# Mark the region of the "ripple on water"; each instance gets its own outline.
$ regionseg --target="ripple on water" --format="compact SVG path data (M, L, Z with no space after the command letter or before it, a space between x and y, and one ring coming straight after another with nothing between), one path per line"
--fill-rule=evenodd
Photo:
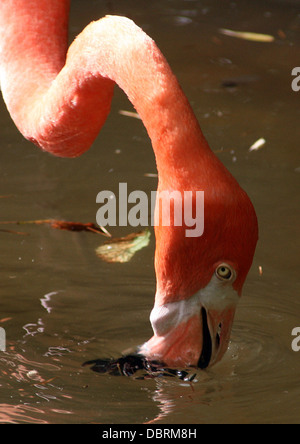
M287 393L294 388L299 374L295 369L295 365L299 361L289 347L285 345L281 339L280 335L276 336L273 331L267 328L259 321L253 322L247 321L247 323L236 323L227 353L222 362L212 369L212 373L216 372L222 378L226 377L232 380L238 386L240 399L255 392L256 396L263 393L268 394L270 399L277 393Z
M5 424L20 424L24 423L37 424L48 424L48 420L37 418L38 415L43 415L46 413L41 409L26 405L13 405L2 403L4 404L0 404L0 423Z
M3 399L10 400L10 404L7 402L0 405L0 423L36 423L40 424L47 423L45 412L40 401L42 397L45 401L56 399L55 393L59 392L59 388L50 383L56 373L61 367L48 363L39 362L27 359L21 354L11 350L2 353L0 360L1 391L3 395Z

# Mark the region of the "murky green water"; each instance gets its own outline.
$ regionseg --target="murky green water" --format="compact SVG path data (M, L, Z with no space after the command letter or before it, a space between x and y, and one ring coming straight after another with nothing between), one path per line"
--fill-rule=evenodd
M291 350L292 329L300 324L299 247L300 115L299 104L300 94L291 90L291 69L299 64L300 36L300 1L216 1L97 1L73 0L70 34L75 35L90 21L109 13L130 16L155 39L172 66L193 106L210 145L250 195L257 210L260 226L260 242L236 317L229 350L222 362L208 371L199 372L193 385L173 379L143 380L98 375L81 366L82 361L99 357L117 357L124 349L144 342L151 334L149 314L153 304L155 281L153 266L154 235L149 246L136 254L128 264L110 264L100 261L94 251L105 239L90 233L74 233L52 229L47 226L4 226L0 228L26 232L27 235L1 232L0 285L0 326L6 329L8 351L0 353L0 421L22 423L210 423L300 423L300 354ZM147 135L140 121L118 114L121 109L132 110L123 92L116 90L112 113L92 149L80 158L72 160L58 159L40 152L18 133L1 102L0 220L32 220L53 218L95 223L97 192L106 189L117 192L119 182L127 182L130 190L156 190L156 179L144 173L155 173L154 158ZM219 28L270 34L276 38L273 43L252 42L222 35ZM249 152L249 147L261 137L267 141L260 150ZM132 232L130 228L114 228L114 237Z

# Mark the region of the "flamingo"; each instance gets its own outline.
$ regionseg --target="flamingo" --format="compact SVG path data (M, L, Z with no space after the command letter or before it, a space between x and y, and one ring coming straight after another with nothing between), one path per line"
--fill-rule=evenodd
M154 335L137 349L137 355L148 363L157 362L172 368L193 367L204 369L220 361L228 347L235 311L242 292L242 288L252 262L258 237L258 225L255 211L249 197L209 147L190 105L169 65L153 40L132 21L125 17L107 16L88 25L67 49L68 20L70 0L0 0L0 78L3 97L13 121L24 136L42 149L57 156L68 157L79 156L90 147L108 116L115 83L125 92L141 118L151 140L158 172L158 191L204 191L205 201L204 233L197 237L187 237L185 224L165 226L159 220L155 230L156 244L155 255L156 291L154 305L150 317ZM132 357L124 357L118 361L124 368L130 364Z

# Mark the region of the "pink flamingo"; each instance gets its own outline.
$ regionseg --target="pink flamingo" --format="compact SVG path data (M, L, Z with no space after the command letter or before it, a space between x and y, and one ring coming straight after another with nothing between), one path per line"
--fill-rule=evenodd
M252 262L258 236L257 219L252 205L246 193L210 149L188 102L168 64L152 39L126 17L108 16L89 24L66 51L70 0L0 0L0 75L2 93L11 117L23 135L46 151L58 156L77 157L89 148L107 118L115 84L123 89L141 117L151 139L156 160L159 179L158 191L205 191L205 231L201 237L186 237L186 226L163 226L161 221L155 229L156 240L155 263L157 286L154 306L150 318L154 333L153 337L139 348L138 353L149 362L157 361L172 368L192 366L205 368L219 361L227 349L234 315L244 282Z

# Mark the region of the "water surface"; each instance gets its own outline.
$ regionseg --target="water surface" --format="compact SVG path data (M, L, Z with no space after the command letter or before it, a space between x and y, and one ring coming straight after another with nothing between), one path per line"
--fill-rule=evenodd
M89 22L106 14L126 15L132 18L156 40L177 76L193 107L211 147L251 197L258 214L260 229L260 241L236 316L229 350L222 362L207 371L199 372L193 384L170 378L147 380L97 375L80 366L87 359L119 356L123 350L144 342L151 334L149 314L153 304L155 281L153 266L154 240L153 232L150 245L136 254L128 264L110 264L100 261L94 250L105 240L97 235L54 230L46 226L2 226L2 228L24 232L28 235L1 232L0 303L0 325L6 329L8 351L0 353L0 421L19 423L196 423L300 423L300 354L291 350L292 328L300 326L299 287L299 192L300 170L299 147L299 94L291 90L291 69L299 64L300 36L300 1L220 1L215 0L191 1L92 1L74 0L72 4L70 38L74 37ZM119 110L133 110L122 91L116 89L111 115L90 151L76 160L58 159L39 151L19 134L1 101L0 200L2 221L47 219L52 218L95 223L97 192L106 189L117 192L119 182L127 182L129 190L156 190L156 178L144 174L156 172L153 153L145 130L140 121L119 114ZM222 35L219 28L268 34L275 36L273 43L247 41ZM250 152L249 147L261 137L267 141L260 150ZM113 228L114 237L129 234L133 228Z

